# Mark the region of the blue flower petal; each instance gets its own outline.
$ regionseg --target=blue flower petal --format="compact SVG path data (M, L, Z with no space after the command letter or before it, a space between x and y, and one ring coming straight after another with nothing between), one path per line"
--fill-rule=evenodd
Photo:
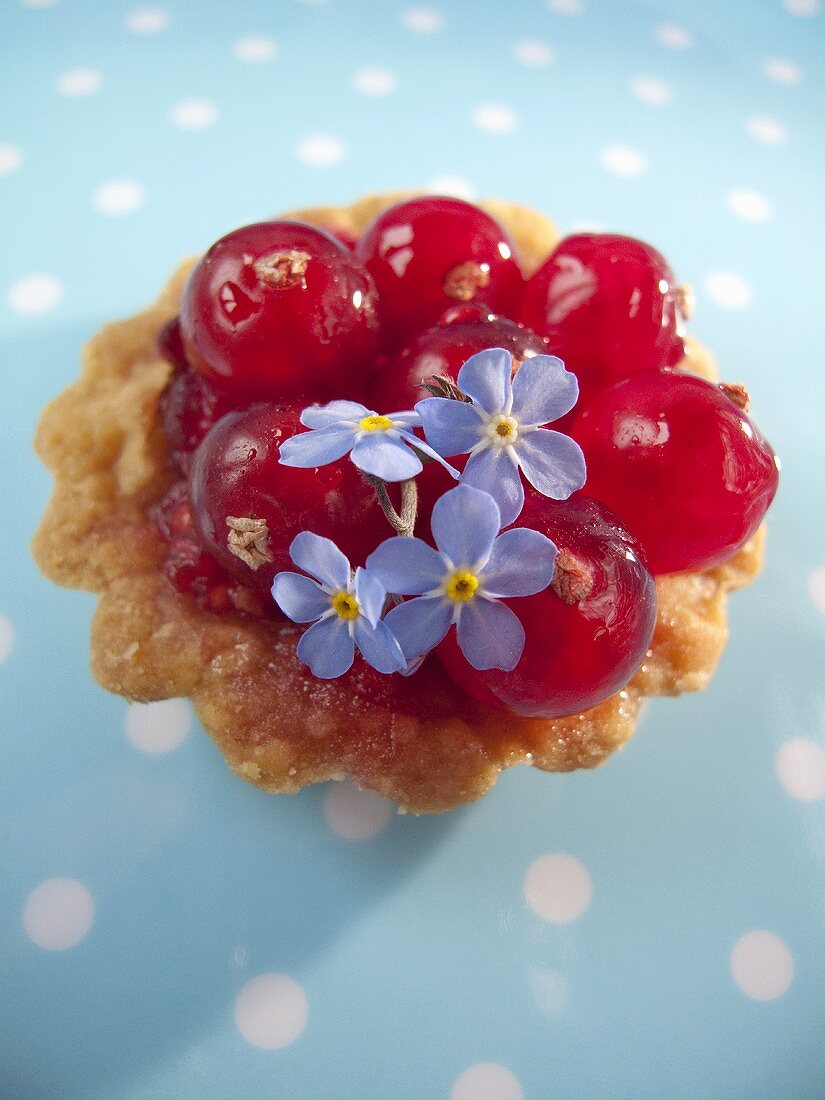
M500 413L506 411L511 392L512 357L509 352L501 348L493 348L481 351L469 358L460 369L457 379L458 387L476 402L486 413Z
M292 572L281 572L275 576L271 589L272 596L285 615L295 622L311 622L320 618L330 607L330 596L313 580L303 575Z
M323 405L313 405L304 409L300 418L302 424L311 429L321 429L335 425L340 426L342 421L358 421L370 414L370 410L360 403L344 400L336 400Z
M445 600L439 597L419 597L394 607L383 621L396 638L404 655L408 659L418 657L435 647L444 637L448 631L452 621L452 606Z
M421 426L421 418L418 412L414 410L405 410L386 414L395 426L411 428Z
M496 447L482 450L470 457L461 476L461 485L468 485L487 492L495 499L500 511L502 527L510 525L520 514L524 501L524 491L518 468L507 452Z
M332 615L314 624L300 638L296 652L298 658L309 666L314 676L323 679L332 679L342 675L351 667L354 659L354 643L346 624L338 615Z
M368 570L376 575L387 591L402 595L420 595L439 587L445 573L445 564L438 552L420 539L399 536L389 538L380 544L367 558L366 565Z
M418 402L416 408L421 417L427 441L438 453L446 457L467 453L473 449L480 439L482 426L482 415L477 406L463 401L435 397L431 397Z
M364 618L359 618L355 623L354 636L355 644L367 662L380 673L388 674L406 669L406 660L397 640L382 620L371 626Z
M579 388L576 376L565 369L562 360L554 356L537 355L522 362L513 379L513 394L512 415L523 424L542 425L558 419L571 410L578 400Z
M281 444L279 460L281 464L292 467L311 468L327 464L339 459L351 449L354 443L356 433L355 429L338 427L333 425L319 430L312 430L294 435Z
M350 580L351 568L348 559L331 540L308 531L303 531L294 538L289 549L292 560L297 566L314 577L324 585L334 591L346 590Z
M377 575L359 566L355 571L354 584L355 594L361 613L371 625L375 626L382 614L387 593L381 581Z
M553 576L558 551L556 545L547 537L535 530L523 528L511 528L503 533L495 540L490 557L483 571L481 582L485 590L493 596L527 596L541 591L549 585Z
M571 494L584 486L586 478L585 457L579 445L571 438L559 432L545 429L539 429L520 437L516 445L516 452L522 469L528 481L543 495L560 500L567 499Z
M351 460L361 470L387 481L393 482L406 480L415 476L423 469L422 463L403 441L382 432L374 432L366 435L356 443L351 452Z
M510 671L516 666L523 652L525 637L524 628L515 613L503 603L477 598L463 605L457 627L459 646L470 665L479 670L494 668Z
M398 432L399 437L404 440L422 454L426 455L438 463L457 480L460 476L460 472L451 465L434 449L418 437L402 428Z
M450 490L437 500L431 516L431 527L434 539L440 551L457 567L479 568L485 564L489 556L494 540L500 529L500 514L497 505L489 494L463 484Z

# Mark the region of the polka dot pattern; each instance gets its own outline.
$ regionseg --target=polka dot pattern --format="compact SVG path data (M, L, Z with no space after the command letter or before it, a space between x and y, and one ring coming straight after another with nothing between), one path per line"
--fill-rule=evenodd
M637 149L621 145L612 145L603 150L600 157L601 165L610 173L627 178L633 178L643 175L648 169L647 158Z
M9 175L19 169L23 163L24 159L22 151L19 147L9 144L4 143L0 145L0 176Z
M12 285L9 295L9 304L12 310L20 314L32 316L47 312L59 304L63 296L63 287L58 279L48 274L32 274L22 278Z
M25 902L22 919L26 934L35 945L46 950L59 951L75 947L88 935L93 925L95 913L93 899L87 887L73 878L58 877L44 881L31 892Z
M146 196L143 186L135 181L127 180L115 180L103 184L96 189L92 198L92 204L99 212L106 215L117 216L131 213L137 210L144 204Z
M155 755L168 753L176 749L184 742L190 731L192 723L192 714L188 702L183 699L170 699L146 704L134 703L129 706L125 718L125 729L127 737L133 746L145 753Z
M780 122L767 116L754 116L747 121L746 130L750 137L762 144L772 146L783 145L788 139L786 127Z
M336 782L329 785L324 797L324 813L328 824L334 832L345 839L359 841L374 837L387 826L391 818L393 805L374 791L360 789L350 782Z
M556 58L554 50L544 42L533 40L518 41L513 48L513 55L520 64L530 68L543 68L553 63Z
M655 77L638 77L631 82L631 94L642 103L653 106L663 106L669 104L673 98L673 90L667 82Z
M376 68L368 68L360 70L354 74L352 82L354 89L363 95L374 97L384 97L392 94L397 90L398 80L394 73L386 69Z
M276 55L278 47L274 39L262 36L251 36L238 39L235 44L233 50L234 55L238 60L250 64L260 64L272 60Z
M710 299L717 304L727 309L740 309L750 305L753 296L751 288L743 278L737 274L730 272L714 272L708 276L705 282L705 288Z
M405 29L415 34L432 34L441 30L444 22L442 14L437 10L429 8L411 8L403 14L402 23Z
M552 923L565 924L578 919L587 909L591 903L593 890L591 878L587 870L580 861L567 854L551 853L538 858L530 867L524 880L524 897L529 908L542 919Z
M430 193L453 196L468 201L472 201L478 197L476 187L468 180L459 176L441 176L434 179L428 184L427 189Z
M728 204L733 213L745 221L760 222L766 220L772 213L771 205L767 199L757 192L746 189L737 189L728 194Z
M215 105L208 100L198 99L191 99L181 101L173 106L170 113L170 121L178 128L189 131L201 131L209 128L215 123L218 117L218 111Z
M769 931L758 930L747 933L737 941L731 953L730 968L734 982L747 997L759 1001L772 1001L784 995L789 988L793 979L794 967L793 958L786 944L775 934Z
M471 1066L462 1073L455 1082L450 1094L450 1100L524 1100L524 1094L517 1078L507 1067L496 1063L480 1063Z
M776 774L780 784L786 793L796 800L810 802L825 798L825 749L815 742L804 738L794 738L784 743L777 752L775 763Z
M519 121L516 112L507 106L499 104L482 104L473 111L472 120L477 127L491 134L502 135L510 133L518 127Z
M694 34L688 29L678 24L664 23L657 25L654 29L654 37L659 44L669 49L680 51L690 49L694 44Z
M789 86L797 85L802 79L801 72L797 65L787 60L776 58L770 58L763 64L763 72L768 78L776 83Z
M103 83L102 75L94 69L74 69L66 72L60 76L57 82L57 89L60 94L69 97L87 97L99 91Z
M299 161L308 166L319 168L328 168L337 165L344 159L346 152L343 142L334 136L318 134L320 135L309 135L302 139L297 148L297 156Z
M822 613L825 614L825 565L813 571L809 579L809 592L812 600Z
M14 647L15 639L15 631L11 620L4 615L0 614L0 665L10 656Z
M139 35L150 35L158 33L166 29L169 24L169 16L165 11L158 9L140 9L131 13L127 19L127 28L133 33Z
M294 1043L302 1034L307 1024L309 1009L307 998L303 988L292 978L282 973L265 973L247 982L237 995L234 1010L235 1025L241 1036L251 1045L266 1050L281 1049Z

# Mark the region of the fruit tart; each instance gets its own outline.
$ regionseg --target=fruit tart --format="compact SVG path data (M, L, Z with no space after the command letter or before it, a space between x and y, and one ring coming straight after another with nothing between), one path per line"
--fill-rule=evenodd
M712 357L685 332L691 300L660 253L638 239L583 232L561 240L544 216L500 201L475 206L446 196L368 198L348 208L311 210L231 231L197 261L185 261L154 305L130 320L108 325L86 346L81 377L44 411L36 447L56 478L55 491L32 547L42 571L55 582L99 594L92 630L92 672L102 686L133 701L188 696L236 776L272 792L295 792L305 785L348 776L416 813L443 811L479 798L515 763L561 772L600 764L631 736L643 698L705 688L726 642L725 597L757 576L762 559L763 517L777 489L778 463L750 416L744 386L718 384Z

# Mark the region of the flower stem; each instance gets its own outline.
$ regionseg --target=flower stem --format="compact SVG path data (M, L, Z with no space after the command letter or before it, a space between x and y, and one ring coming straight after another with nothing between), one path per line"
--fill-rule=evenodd
M398 535L404 537L412 537L414 533L418 507L418 496L416 483L414 479L409 479L401 482L401 510L400 515L395 509L389 497L386 482L381 479L370 474L364 474L365 479L373 488L383 512L388 521Z

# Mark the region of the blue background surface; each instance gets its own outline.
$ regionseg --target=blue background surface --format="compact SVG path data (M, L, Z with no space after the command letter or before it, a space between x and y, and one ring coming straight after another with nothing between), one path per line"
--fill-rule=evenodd
M471 1094L479 1100L570 1098L812 1098L825 1096L825 801L793 799L776 778L775 753L790 738L825 738L825 513L820 475L825 461L825 374L822 357L825 19L815 0L655 3L586 0L575 15L536 1L434 0L442 26L427 34L405 28L406 3L347 0L163 4L169 23L155 34L131 33L129 4L71 0L37 6L2 0L0 18L0 254L1 610L16 638L0 669L0 867L0 1096L22 1098L448 1098L460 1074L478 1062L506 1065L509 1084ZM169 754L140 753L123 732L128 705L96 688L86 669L92 596L58 590L39 577L26 549L51 487L29 448L39 407L76 376L80 344L102 324L152 300L182 255L199 250L236 224L295 206L349 201L366 192L430 186L443 177L545 210L566 230L588 222L652 239L698 295L694 331L715 350L729 380L747 379L757 417L785 462L764 576L731 604L732 641L706 694L650 704L636 738L598 773L554 777L517 768L480 804L438 819L395 817L372 839L349 841L329 828L322 789L272 798L233 779L200 729ZM303 987L310 1009L304 1033L284 1049L260 1050L238 1034L232 1004L245 983L265 972L286 973ZM27 938L21 914L37 884L60 875L82 881L95 902L91 931L74 948L46 951ZM524 876L537 857L555 851L579 859L593 880L592 901L579 918L563 925L540 919L523 901ZM764 1003L745 995L730 976L733 944L756 928L774 932L793 955L794 977L785 995ZM117 216L92 201L101 184L136 182L144 202ZM213 124L186 131L169 119L175 104L195 98L215 105ZM340 141L341 160L323 167L300 159L300 142L319 133ZM398 89L382 97L358 93L353 74L374 66L394 73ZM256 65L237 59L232 44L249 35L276 39L276 55ZM101 73L103 86L88 96L59 94L57 80L77 68ZM647 169L634 176L609 171L602 156L613 145L638 151ZM767 199L760 221L735 215L728 196L741 188ZM63 295L48 310L24 282L38 272L58 279ZM630 92L637 77L664 80L673 98L646 104ZM733 309L711 276L725 271L744 279L743 304ZM555 56L546 66L519 63L515 43L544 42ZM483 104L507 107L500 134L478 126L473 114ZM669 49L655 34L661 23L685 28L691 44Z

